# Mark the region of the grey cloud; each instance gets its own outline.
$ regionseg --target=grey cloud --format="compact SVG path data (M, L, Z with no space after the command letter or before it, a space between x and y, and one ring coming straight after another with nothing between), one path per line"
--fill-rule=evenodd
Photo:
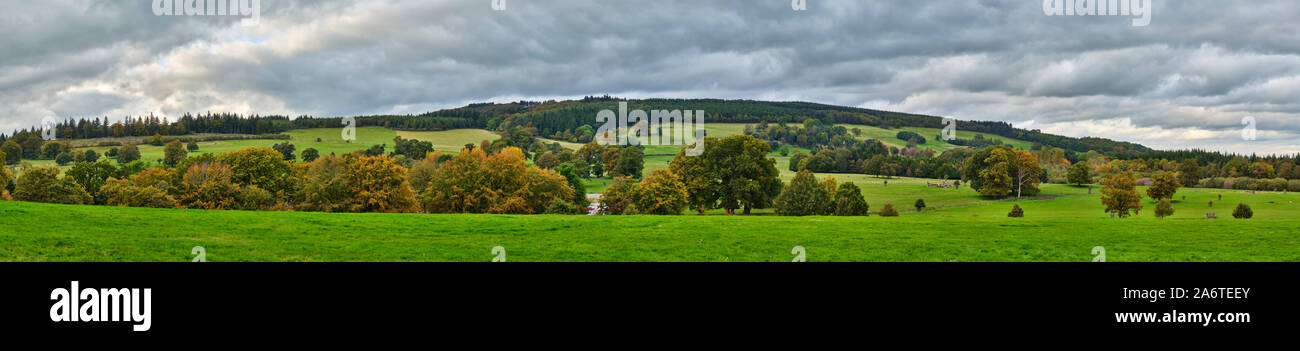
M1241 115L1264 116L1260 127L1277 128L1280 136L1300 132L1300 103L1294 101L1300 82L1300 42L1294 39L1300 4L1286 0L1233 3L1209 0L1157 1L1151 26L1133 28L1126 17L1045 17L1038 0L896 1L808 0L808 11L792 11L787 0L548 1L507 0L507 11L492 11L489 1L264 1L260 26L238 27L236 17L154 17L147 1L68 1L10 1L0 5L0 32L16 34L0 40L0 131L35 125L47 113L64 117L217 111L324 115L329 116L411 111L415 108L449 107L473 101L572 97L604 93L638 97L700 97L801 100L1014 122L1071 135L1115 131L1117 138L1159 145L1201 146L1166 130L1226 131L1238 127ZM1119 127L1079 128L1080 123L1155 129L1143 134L1126 133ZM1268 147L1289 152L1294 143L1276 139ZM1224 140L1200 140L1207 145L1238 145Z

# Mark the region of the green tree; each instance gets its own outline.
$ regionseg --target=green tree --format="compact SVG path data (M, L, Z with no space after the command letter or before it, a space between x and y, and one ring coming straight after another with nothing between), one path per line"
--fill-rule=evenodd
M4 142L0 147L0 152L3 152L6 156L5 162L9 165L15 165L22 161L22 147L18 143L11 139Z
M831 195L827 191L826 187L818 183L815 176L811 171L805 169L798 172L788 185L784 187L774 202L776 214L783 216L805 216L822 214L832 201Z
M274 144L272 148L276 151L280 153L285 161L294 161L296 158L295 152L296 148L294 145L288 142ZM377 155L370 155L373 156L379 156ZM382 154L382 151L379 153Z
M318 150L313 148L307 148L302 151L302 162L309 163L314 161L320 157L320 154Z
M1156 200L1168 198L1172 199L1173 196L1182 185L1179 182L1176 174L1169 172L1160 172L1152 176L1153 183L1147 190L1147 195Z
M97 153L93 150L86 150L84 154L84 155L86 162L93 162L91 163L98 161L100 157L98 153Z
M68 150L65 147L66 144L59 142L46 142L42 148L41 156L45 159L54 159L61 153Z
M914 204L915 209L916 208L917 212L922 212L926 207L925 201L922 199L918 199Z
M93 201L90 195L70 177L59 179L60 170L56 167L37 167L26 171L16 180L13 194L14 198L21 201L79 205L88 204Z
M546 152L539 156L534 160L534 164L541 168L546 169L553 169L561 163L558 158L555 154L550 152Z
M614 174L622 176L627 176L635 178L641 178L644 166L643 151L638 147L625 147L620 152Z
M238 185L245 186L252 185L276 194L277 198L284 199L291 195L295 187L298 176L295 172L293 166L285 160L280 152L269 148L247 148L219 156L217 160L228 166L231 172L231 181Z
M133 144L125 144L120 148L118 153L117 160L119 164L125 164L133 162L141 158L141 154L137 146Z
M744 214L749 214L753 208L766 208L772 205L772 200L780 194L782 185L774 160L765 156L771 151L769 144L748 135L735 135L721 139L705 138L705 149L700 157L704 157L707 166L716 178L713 182L715 186L714 194L718 197L719 206L732 215L736 209L743 208Z
M1103 195L1101 198L1102 203L1106 206L1105 212L1113 214L1121 218L1128 217L1131 213L1138 214L1142 208L1141 199L1141 195L1136 189L1136 182L1132 173L1126 170L1125 172L1113 173L1103 178L1102 183L1103 187L1101 191Z
M164 142L162 137L158 134L154 134L148 143L151 145L156 146L164 146Z
M1087 161L1078 161L1068 169L1067 180L1068 182L1077 186L1082 186L1086 184L1091 184L1093 181L1092 177L1090 173L1090 168L1086 162Z
M683 149L677 153L669 164L670 171L679 177L683 185L687 195L686 199L687 205L701 216L707 210L714 207L717 199L716 190L713 182L716 176L706 163L703 157L685 155L687 150Z
M861 192L860 188L852 182L847 182L840 185L835 195L834 200L836 209L835 216L864 216L868 215L869 207Z
M1202 176L1202 172L1201 168L1196 160L1190 158L1184 160L1179 164L1178 173L1178 181L1184 186L1192 186L1198 183Z
M103 203L103 198L99 196L99 191L106 183L108 179L118 175L119 169L107 160L95 162L84 162L73 165L65 174L65 178L70 178L82 187L95 201L95 203Z
M178 140L174 140L165 145L164 151L164 164L169 167L174 167L182 160L185 158L188 152L184 149L184 145Z
M194 141L192 140L187 143L186 147L188 152L194 152L199 151L199 145Z

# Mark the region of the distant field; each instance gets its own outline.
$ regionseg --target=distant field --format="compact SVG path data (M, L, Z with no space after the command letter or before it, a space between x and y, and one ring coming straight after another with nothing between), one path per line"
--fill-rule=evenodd
M915 213L900 205L901 217L651 216L559 216L362 214L172 210L0 202L0 243L0 261L189 261L192 246L204 246L209 261L490 261L492 246L506 247L509 261L690 261L723 262L756 261L789 262L792 246L806 247L808 261L1091 261L1093 246L1105 247L1108 261L1300 261L1300 212L1294 203L1297 195L1185 190L1189 201L1176 204L1176 217L1156 220L1148 210L1134 219L1107 219L1094 195L1062 195L1049 200L1021 201L1027 218L1015 219L1004 217L1012 203L1000 201ZM888 198L926 197L928 203L943 204L970 197L970 189L939 196L937 189L896 186L897 195L876 195L881 189L869 186L867 199L875 210ZM1247 202L1255 206L1256 220L1233 220L1228 213L1235 202ZM1214 208L1223 220L1202 220L1206 202L1223 192L1226 198ZM1049 193L1075 193L1086 190L1053 187Z

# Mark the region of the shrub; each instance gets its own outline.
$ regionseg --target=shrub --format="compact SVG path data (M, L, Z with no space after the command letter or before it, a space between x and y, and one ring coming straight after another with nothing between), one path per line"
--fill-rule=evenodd
M61 166L66 165L72 163L74 158L72 153L66 151L57 155L55 159L57 164Z
M1300 192L1300 180L1289 180L1287 189L1292 192Z
M834 201L835 205L835 216L864 216L868 215L869 207L862 194L860 188L850 181L840 185L835 195Z
M187 151L192 152L198 151L199 150L199 146L196 142L191 140L187 143L186 147Z
M1174 214L1174 210L1171 203L1168 199L1161 199L1157 204L1154 213L1157 218L1163 218L1168 217Z
M586 214L586 208L561 198L554 198L543 213L548 214L558 214L573 215Z
M109 179L105 185L98 190L107 205L114 206L161 208L172 208L176 206L176 200L167 193L167 184L164 180L156 182L151 185L140 186L135 183L146 182L146 176L138 175L130 180Z
M4 167L0 167L0 192L11 190L13 188L15 176L10 170ZM3 159L3 155L0 155L0 159Z
M1233 178L1232 185L1232 189L1239 190L1256 190L1259 185L1260 185L1258 180L1253 178L1243 177Z
M1243 203L1240 203L1233 212L1233 217L1239 219L1249 219L1253 217L1253 211L1251 207Z
M599 213L610 215L619 215L624 214L628 208L633 205L635 195L639 190L639 184L631 180L630 177L617 177L612 184L609 185L603 193L599 203Z
M899 212L895 209L893 203L886 203L878 215L885 217L895 217L899 216Z
M93 150L86 150L84 154L84 155L86 162L93 162L91 163L98 161L100 157L98 153L97 153Z
M917 212L922 212L926 207L925 201L922 199L918 199L914 204L914 206L917 210Z
M1024 212L1022 208L1017 204L1014 204L1012 210L1008 213L1008 217L1016 218L1020 218L1024 217Z
M269 209L276 204L276 200L273 194L267 191L254 186L240 187L237 202L233 209L241 210L256 211Z
M20 201L81 205L92 203L92 197L70 177L59 179L60 170L56 167L38 167L26 171L16 180L15 189L11 196Z

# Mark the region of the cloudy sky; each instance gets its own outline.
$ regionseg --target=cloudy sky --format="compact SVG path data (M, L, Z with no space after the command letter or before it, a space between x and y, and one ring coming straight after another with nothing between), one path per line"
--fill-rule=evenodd
M1046 16L1042 0L878 1L806 0L806 11L794 11L789 0L628 0L505 0L504 11L494 11L491 0L351 1L261 0L258 24L246 26L233 16L155 16L151 0L2 0L0 8L0 108L0 133L36 125L46 116L69 117L164 115L204 111L325 116L423 112L475 102L552 99L608 94L626 97L695 97L797 100L1013 123L1019 127L1072 136L1102 136L1165 149L1192 147L1240 152L1298 153L1300 146L1300 1L1155 0L1149 26L1133 26L1133 16ZM1242 120L1253 116L1259 140L1242 140Z

